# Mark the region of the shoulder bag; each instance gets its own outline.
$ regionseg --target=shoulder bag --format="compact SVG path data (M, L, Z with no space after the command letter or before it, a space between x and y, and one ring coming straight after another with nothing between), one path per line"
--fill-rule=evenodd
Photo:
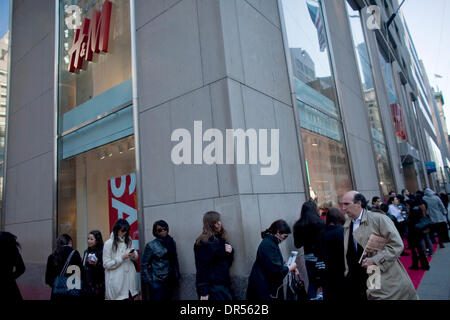
M56 277L54 281L52 293L54 296L61 297L76 297L81 295L81 280L79 280L80 282L80 289L68 289L67 284L69 277L65 276L68 266L73 255L75 251L74 249L70 254L66 261L64 266L60 274Z

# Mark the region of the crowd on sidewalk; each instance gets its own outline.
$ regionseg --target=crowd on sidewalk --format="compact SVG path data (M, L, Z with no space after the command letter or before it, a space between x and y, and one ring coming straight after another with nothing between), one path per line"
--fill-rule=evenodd
M275 221L261 234L262 238L248 280L247 299L252 301L281 300L338 300L352 298L357 300L378 299L397 299L414 300L418 297L405 269L398 258L404 254L405 243L411 251L412 261L411 269L430 269L426 256L433 253L432 246L436 235L441 249L448 240L448 198L446 194L437 195L429 188L412 194L404 189L400 195L392 192L384 199L375 196L369 205L364 196L356 191L348 191L341 199L339 208L319 208L314 200L306 201L302 206L299 219L292 227L295 248L303 248L304 260L294 255L286 264L279 246L292 232L287 222L281 219ZM104 244L102 234L96 230L89 232L87 240L88 247L82 255L72 247L73 241L69 235L63 234L58 237L55 250L48 258L45 279L46 284L52 288L51 300L82 299L133 300L139 297L137 270L140 269L143 286L142 295L145 300L172 300L180 279L180 271L175 240L169 235L169 225L163 220L156 221L153 226L154 239L146 244L138 266L138 252L134 249L129 235L130 226L126 220L118 219L109 238ZM230 270L234 259L235 251L223 225L220 213L210 210L204 214L202 232L195 241L193 251L196 269L196 291L200 300L235 300L231 285ZM3 231L0 235L1 251L6 259L2 259L0 281L4 299L22 299L16 280L25 270L16 236ZM307 272L307 287L297 267L303 261ZM81 271L79 278L74 277L77 269Z

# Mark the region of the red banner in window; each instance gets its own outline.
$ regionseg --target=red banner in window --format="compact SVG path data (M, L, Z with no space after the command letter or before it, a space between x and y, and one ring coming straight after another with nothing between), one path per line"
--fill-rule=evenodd
M133 248L137 249L140 258L139 250L139 239L137 215L137 204L136 181L136 173L131 173L120 177L112 178L108 181L109 220L110 226L110 232L112 232L114 224L118 219L126 219L130 226L130 236L133 243ZM137 262L138 272L140 271L140 267L139 258Z
M402 114L402 111L400 107L397 103L394 103L389 106L391 106L391 110L394 122L395 130L397 135L404 140L407 140L405 123L404 122Z

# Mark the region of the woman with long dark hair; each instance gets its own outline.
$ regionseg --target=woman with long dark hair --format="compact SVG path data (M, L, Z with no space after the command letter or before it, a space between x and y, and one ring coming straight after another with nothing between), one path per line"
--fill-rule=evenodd
M266 301L271 300L283 300L283 288L282 284L285 277L289 272L294 272L298 273L295 262L291 263L289 267L284 265L283 257L279 248L279 244L286 239L291 232L289 225L283 220L278 220L272 223L270 227L261 233L262 240L258 248L257 253L256 260L253 265L248 282L247 295L248 300Z
M137 260L138 256L137 251L133 248L131 239L129 235L130 229L129 223L124 219L118 219L115 223L110 238L105 242L103 250L103 266L105 270L105 296L107 300L133 300L138 294L137 274L133 261Z
M16 236L8 232L0 232L0 250L2 257L0 265L0 301L13 301L22 300L21 294L16 282L16 279L22 275L25 271L25 266L19 250L21 248Z
M81 271L82 266L82 262L81 257L78 251L72 248L73 242L71 237L67 234L62 234L57 238L55 251L48 257L46 269L45 280L46 284L52 288L51 299L52 300L62 299L66 297L61 297L54 294L55 284L55 280L57 276L61 274L66 263L70 266L74 265L78 266ZM66 273L65 276L71 276Z
M320 218L318 209L315 203L311 201L308 201L303 204L301 211L300 218L294 225L294 243L296 248L304 247L304 255L308 278L308 295L310 299L316 298L317 294L317 290L319 286L316 271L316 262L318 261L319 237L325 228L325 222Z
M339 300L344 299L342 292L344 285L345 262L344 247L344 230L343 226L346 220L343 212L337 208L330 208L330 209L327 215L326 226L319 238L318 260L324 262L325 266L319 273L321 273L320 279L323 291L323 300Z
M146 298L150 300L171 300L174 290L178 284L180 276L175 240L169 234L169 225L163 220L158 220L153 225L153 234L155 239L147 244L145 248L141 263L141 272L143 281L147 290Z
M85 251L83 257L82 281L83 289L83 293L86 298L90 298L104 300L105 296L105 275L103 265L103 241L101 232L97 230L93 230L88 235L87 241L88 243L88 247Z
M220 213L213 211L209 211L203 215L203 230L201 234L197 239L194 246L195 262L197 272L196 275L196 282L197 292L200 300L233 300L233 295L231 288L231 282L229 274L229 270L232 264L234 255L234 250L231 245L227 242L227 234L222 225Z
M424 216L423 212L419 206L420 202L412 197L406 201L409 213L408 220L408 246L411 251L412 255L412 265L408 268L414 270L419 270L419 261L420 263L420 269L429 270L429 265L424 249L421 245L421 243L425 238L425 233L421 230L417 230L416 226Z

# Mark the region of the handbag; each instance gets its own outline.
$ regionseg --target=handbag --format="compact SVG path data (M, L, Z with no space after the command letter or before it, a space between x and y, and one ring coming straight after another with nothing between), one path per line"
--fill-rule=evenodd
M433 223L431 219L427 216L423 216L415 226L416 230L420 232L421 232L430 227Z
M300 277L300 275L296 274L289 273L287 278L287 285L286 300L304 301L308 301L309 300L303 280Z
M62 297L76 297L81 295L81 286L80 284L80 289L68 289L67 284L69 277L65 276L65 274L71 259L75 251L74 249L70 254L66 261L64 266L60 274L55 279L53 284L52 293L53 296Z

